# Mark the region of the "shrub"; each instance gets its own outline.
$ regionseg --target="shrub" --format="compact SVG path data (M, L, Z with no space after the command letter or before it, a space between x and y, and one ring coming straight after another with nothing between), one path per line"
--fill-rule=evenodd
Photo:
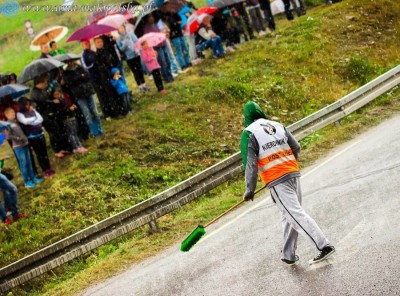
M369 78L374 75L376 71L374 66L369 62L369 60L363 57L357 56L352 56L349 61L345 67L344 72L344 78L353 82L364 84L369 81Z

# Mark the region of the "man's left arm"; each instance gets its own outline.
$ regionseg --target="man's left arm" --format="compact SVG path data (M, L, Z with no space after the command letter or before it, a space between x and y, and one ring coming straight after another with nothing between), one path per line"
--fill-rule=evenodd
M293 154L295 157L298 162L299 160L301 148L299 143L298 142L291 133L290 131L285 128L286 135L288 139L288 144L292 150Z

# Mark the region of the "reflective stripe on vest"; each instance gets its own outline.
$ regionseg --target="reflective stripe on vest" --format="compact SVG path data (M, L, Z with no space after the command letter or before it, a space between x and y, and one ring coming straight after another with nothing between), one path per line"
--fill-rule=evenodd
M287 139L285 129L280 123L263 119L258 119L245 129L249 131L254 135L259 145L258 168L260 175L265 184L267 184L279 178L288 173L299 171L299 167L297 162L290 147L287 143Z

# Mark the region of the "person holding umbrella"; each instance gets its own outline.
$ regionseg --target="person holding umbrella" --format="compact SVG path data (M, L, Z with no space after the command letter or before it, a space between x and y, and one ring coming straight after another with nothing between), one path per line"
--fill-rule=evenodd
M189 55L189 50L185 39L183 35L182 26L181 28L182 21L181 16L177 13L173 11L165 13L167 23L168 23L170 30L169 36L172 44L175 50L175 55L181 69L184 70L192 66Z
M271 9L271 2L268 0L259 0L261 10L263 11L264 15L265 18L268 24L268 28L272 31L275 31L276 28L274 18Z
M232 25L229 15L225 15L221 10L218 10L213 16L211 23L213 29L217 35L221 36L223 42L225 40L226 52L234 52L240 43L240 34L239 30Z
M51 49L49 53L52 56L60 55L62 54L66 54L66 51L62 49L58 49L56 41L55 42L54 40L50 42L49 45Z
M110 83L111 75L111 69L115 67L119 68L117 63L112 58L109 53L104 47L103 38L99 37L95 37L94 41L96 48L95 64L98 70L98 75L100 91L101 95L100 94L99 100L102 111L105 118L123 118L122 114L119 113L120 109L117 104L118 100L118 96L116 92Z
M39 58L41 59L46 58L51 58L49 47L47 43L43 44L41 44L40 47L41 53Z
M105 100L101 97L105 95L102 91L102 88L100 80L99 71L96 62L96 52L91 49L91 45L90 40L86 39L85 39L81 41L81 45L83 49L83 52L81 56L81 64L84 69L88 72L90 80L99 100Z
M5 175L0 172L0 190L3 194L4 206L0 203L0 219L5 225L9 225L14 222L22 218L27 217L27 214L19 212L18 205L18 192L17 188ZM0 134L0 144L1 146L6 138L6 132L5 130L8 126L8 124L2 123L0 126L1 133ZM13 220L9 219L6 212L5 208L9 208L13 217Z
M16 115L15 110L11 108L7 108L4 113L7 118L10 125L8 129L8 133L7 137L12 141L12 147L14 151L18 161L21 174L26 188L34 188L36 183L40 183L44 180L36 177L32 166L32 162L30 156L29 146L28 145L29 143L27 138L23 131L16 121Z
M161 68L160 68L162 76L165 82L169 83L174 81L174 79L172 75L170 58L169 60L166 45L167 47L167 45L165 40L158 45L154 47L154 49L157 53L157 61ZM148 33L160 33L160 29L156 26L155 20L152 14L148 14L145 18L145 25L143 29L144 36ZM151 71L150 68L149 71Z
M76 59L70 59L65 61L68 63L66 68L63 72L63 78L65 85L72 94L77 104L82 112L91 135L94 137L103 136L103 131L100 118L98 114L95 100L94 95L94 91L88 72L85 71L83 67L78 64Z
M46 139L42 125L43 121L42 117L34 108L31 100L26 97L22 97L18 100L19 106L19 110L16 115L18 122L28 139L30 150L35 152L38 162L46 178L54 177L55 171L51 167L47 149ZM33 158L33 154L31 154L31 158Z
M61 158L65 156L65 155L70 149L68 141L66 140L65 133L62 122L57 118L57 112L59 101L52 99L48 90L48 75L49 74L45 73L41 75L34 78L34 86L31 92L31 99L36 105L36 110L42 115L43 119L43 126L46 130L49 136L51 146L55 153L55 157Z
M125 54L127 63L133 74L136 82L139 87L139 92L144 92L150 90L149 86L145 82L144 75L141 63L141 59L140 55L135 52L134 48L136 41L137 43L137 38L134 33L126 31L125 25L118 26L118 31L119 35L116 42L119 49Z
M145 64L146 67L151 73L154 78L154 81L158 90L161 94L166 94L166 90L164 88L161 76L160 67L160 66L157 59L157 53L153 48L149 46L147 41L145 39L141 44L141 55L142 59Z
M265 35L266 34L262 16L261 15L260 4L258 0L247 0L246 3L246 9L247 9L249 13L251 18L251 22L253 26L253 29L255 29L259 36Z
M218 58L222 57L226 54L225 53L220 36L216 35L212 28L210 20L210 17L205 17L200 27L200 28L196 34L197 34L199 40L198 43L199 43L196 47L197 51L202 51L210 47L212 48L214 58Z
M250 19L245 6L246 5L245 2L241 2L243 3L237 3L233 6L237 13L238 20L240 23L242 19L244 22L250 39L254 39L255 38L254 36L253 29L251 24Z

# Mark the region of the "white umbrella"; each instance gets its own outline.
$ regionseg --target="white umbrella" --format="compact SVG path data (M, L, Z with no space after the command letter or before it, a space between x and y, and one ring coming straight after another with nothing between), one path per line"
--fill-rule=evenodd
M68 28L64 26L51 26L44 29L43 29L36 34L30 45L30 49L34 51L36 51L40 50L40 45L49 43L50 41L54 41L58 42L59 41L64 37L65 37L68 32Z
M96 23L98 24L102 24L110 26L116 28L116 29L126 22L126 18L121 14L112 14L114 15L109 15L101 19Z

